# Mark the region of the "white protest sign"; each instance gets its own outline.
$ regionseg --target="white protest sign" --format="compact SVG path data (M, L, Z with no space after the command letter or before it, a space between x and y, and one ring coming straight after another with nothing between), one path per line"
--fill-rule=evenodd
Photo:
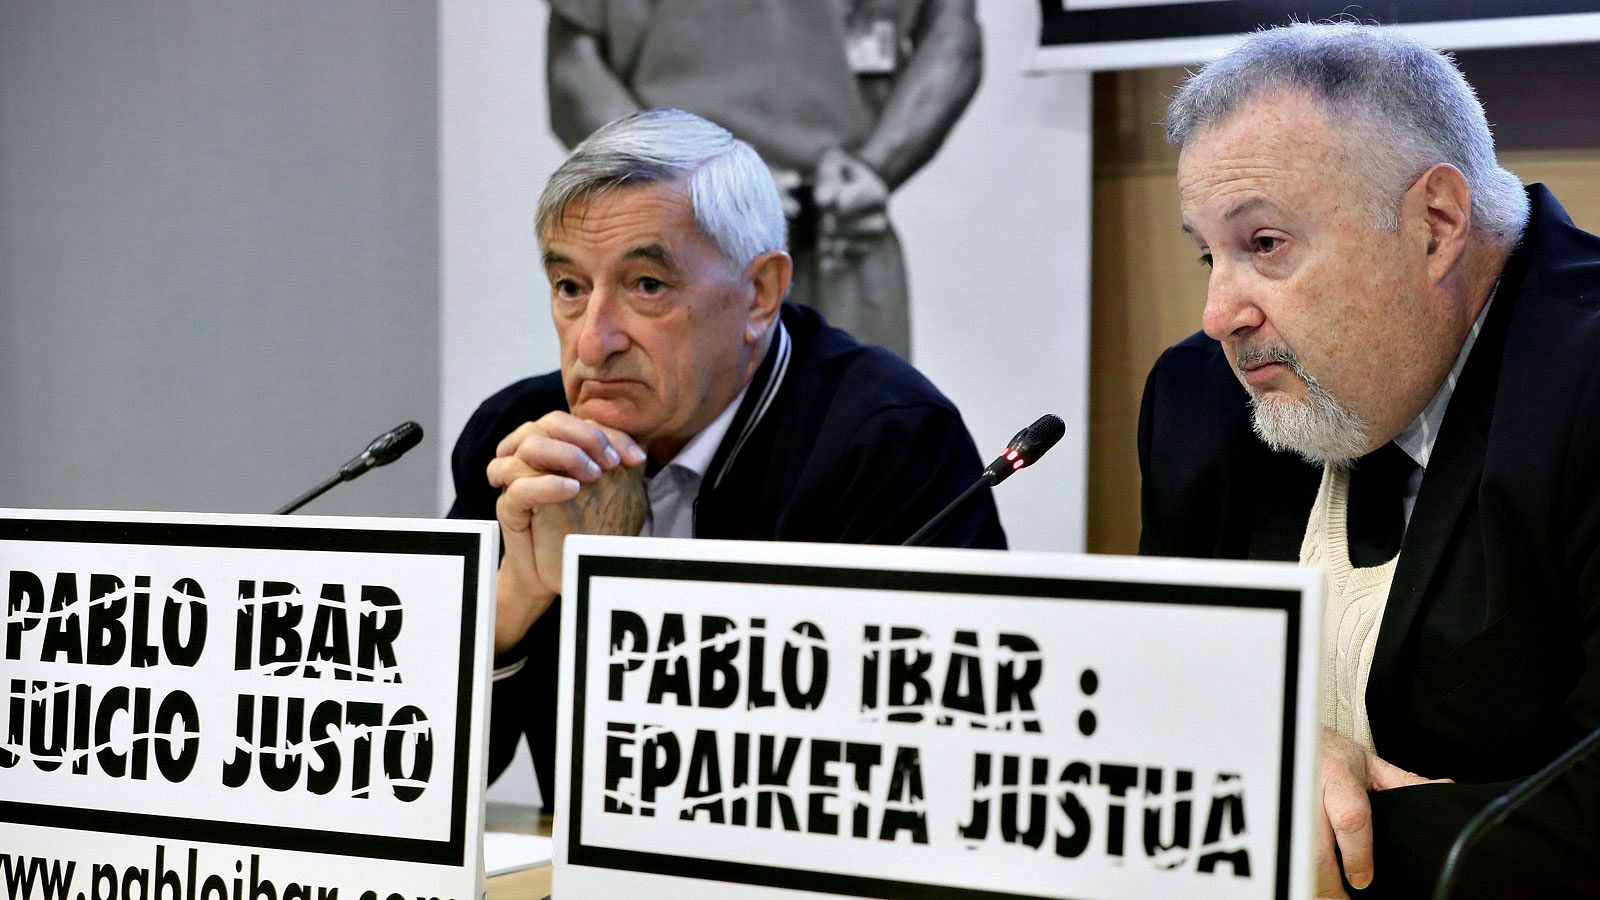
M487 699L497 535L492 524L453 521L4 510L0 512L0 573L6 602L0 636L0 873L13 900L473 900L479 896Z
M1320 576L1294 566L968 551L574 537L567 542L562 603L555 896L748 897L867 896L1139 898L1299 898L1311 896L1310 834L1315 757L1316 665Z

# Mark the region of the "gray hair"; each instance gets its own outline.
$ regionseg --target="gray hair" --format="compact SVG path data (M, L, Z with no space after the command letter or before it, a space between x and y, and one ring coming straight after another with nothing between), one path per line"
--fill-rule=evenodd
M786 249L786 223L778 190L769 169L751 146L709 120L677 109L652 109L628 115L602 126L580 144L553 173L540 196L535 224L542 244L572 202L622 187L674 181L686 189L697 228L736 270L742 270L761 253Z
M1518 178L1498 164L1489 127L1477 96L1449 56L1389 28L1352 22L1298 23L1260 31L1247 38L1238 48L1191 75L1179 89L1167 112L1167 137L1179 149L1248 101L1273 92L1292 90L1307 93L1332 123L1340 124L1370 168L1365 174L1377 194L1374 212L1381 226L1393 231L1399 201L1410 182L1434 164L1449 163L1462 173L1470 189L1473 221L1504 247L1517 243L1528 219L1529 203Z

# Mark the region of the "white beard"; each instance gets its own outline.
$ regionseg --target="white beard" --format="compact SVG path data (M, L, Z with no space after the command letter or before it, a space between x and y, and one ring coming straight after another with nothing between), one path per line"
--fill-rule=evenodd
M1259 394L1250 388L1253 431L1274 450L1291 450L1314 464L1346 465L1363 454L1367 443L1366 426L1359 416L1342 405L1284 349L1270 352L1252 354L1250 359L1241 359L1241 365L1263 358L1286 364L1307 387L1306 397L1298 401L1279 394Z

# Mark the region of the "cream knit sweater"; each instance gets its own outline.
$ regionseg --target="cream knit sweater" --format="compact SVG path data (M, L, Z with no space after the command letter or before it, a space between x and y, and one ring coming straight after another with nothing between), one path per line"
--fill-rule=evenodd
M1365 698L1376 640L1398 556L1381 565L1358 569L1350 564L1346 526L1349 479L1349 469L1326 465L1300 552L1301 565L1320 566L1326 575L1326 594L1323 621L1320 718L1323 725L1350 738L1370 750L1374 750Z

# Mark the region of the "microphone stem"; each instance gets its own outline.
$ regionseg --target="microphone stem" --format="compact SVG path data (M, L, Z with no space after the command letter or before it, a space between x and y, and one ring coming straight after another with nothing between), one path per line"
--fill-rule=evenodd
M1575 762L1600 744L1600 730L1596 730L1537 773L1496 798L1479 812L1463 829L1449 851L1433 896L1434 900L1446 900L1454 890L1461 860L1483 835L1501 822L1524 803L1570 769Z
M992 483L992 475L985 473L961 494L905 541L901 546L918 546L955 510L982 488L990 487Z
M345 479L339 474L335 474L322 483L274 512L274 515L283 515L291 513L318 497Z

